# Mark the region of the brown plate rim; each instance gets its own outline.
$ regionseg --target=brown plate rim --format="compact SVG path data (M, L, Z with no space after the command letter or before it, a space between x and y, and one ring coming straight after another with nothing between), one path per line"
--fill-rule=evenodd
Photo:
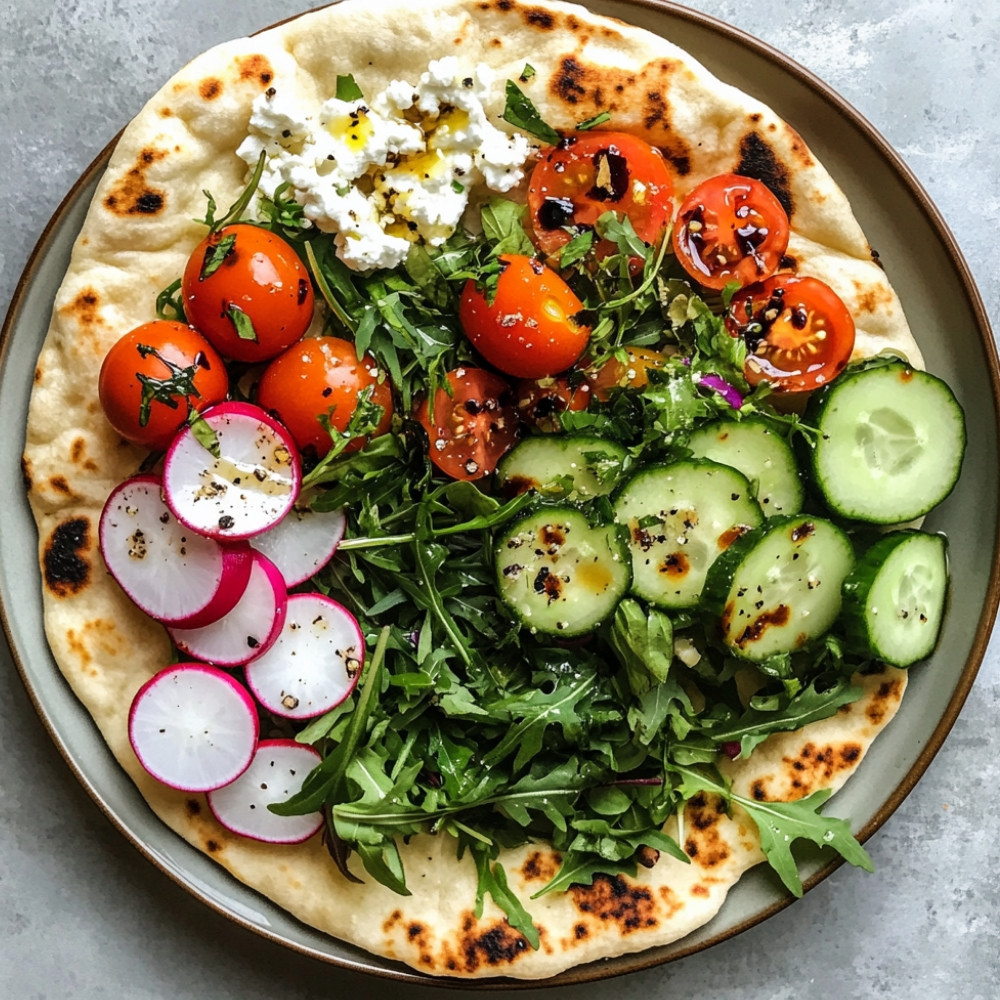
M14 662L34 708L49 735L77 780L116 829L155 867L197 899L241 927L302 955L355 972L369 973L391 980L453 988L522 989L589 983L666 964L721 943L758 924L796 900L791 896L774 902L741 923L686 948L668 945L598 963L589 963L544 980L487 979L473 980L430 976L396 966L388 967L369 964L379 959L340 941L341 946L362 956L358 960L327 954L268 930L217 902L171 870L105 801L100 789L80 770L49 713L32 686L15 641L5 602L0 592L0 621ZM775 47L720 19L669 0L621 0L626 5L668 15L739 42L806 85L863 133L912 195L951 260L964 291L987 356L995 420L1000 424L1000 364L988 314L970 269L946 221L910 167L868 119L821 78ZM916 761L857 837L863 843L879 829L910 793L939 751L965 703L986 652L1000 600L1000 524L993 537L989 585L968 659L945 711ZM50 250L54 231L84 189L103 171L120 136L119 131L84 170L57 207L32 250L16 286L0 335L0 372L6 367L12 333L41 260ZM810 891L844 863L839 857L803 881L805 891ZM299 14L258 30L258 34L303 15Z

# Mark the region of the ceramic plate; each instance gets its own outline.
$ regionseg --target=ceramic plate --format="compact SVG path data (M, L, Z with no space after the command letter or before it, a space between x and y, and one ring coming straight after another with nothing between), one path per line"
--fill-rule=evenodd
M942 219L905 165L868 123L842 99L791 60L754 39L707 16L654 0L593 0L592 8L660 33L690 52L722 79L766 101L799 132L843 188L899 295L929 368L950 383L965 410L970 434L963 475L954 493L928 520L928 528L948 532L953 576L951 607L933 660L914 669L900 713L875 744L856 775L832 802L829 811L849 819L864 840L885 821L920 777L952 725L972 683L988 641L998 602L997 530L1000 489L997 436L1000 377L988 320L966 265ZM44 640L34 523L22 490L19 458L36 356L47 328L54 294L68 263L71 248L109 154L106 149L67 196L39 241L19 285L0 339L0 426L15 429L0 439L1 480L9 486L0 541L0 612L22 678L52 738L87 791L135 847L198 898L249 929L299 951L343 967L420 983L428 978L313 931L238 882L159 822L113 759L87 713L65 685ZM703 949L763 919L791 901L765 866L744 875L713 922L672 945L572 970L544 983L503 982L506 987L581 982L644 968ZM818 852L803 855L803 874L808 888L830 873L836 864ZM492 982L440 981L446 984L490 988Z

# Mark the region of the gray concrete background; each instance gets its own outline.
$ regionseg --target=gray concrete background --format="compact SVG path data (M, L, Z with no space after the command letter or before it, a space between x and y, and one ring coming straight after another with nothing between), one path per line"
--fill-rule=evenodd
M868 843L878 874L868 877L845 866L794 906L727 943L659 969L563 993L581 997L847 1000L866 997L986 1000L1000 996L1000 770L995 733L1000 705L1000 648L994 640L966 706L943 749L901 808ZM285 952L218 917L153 868L115 831L77 783L46 735L0 639L0 999L179 998L315 1000L340 995L426 997L430 990L365 979ZM814 71L854 104L901 153L940 208L971 265L994 324L1000 323L997 246L1000 215L1000 4L995 0L853 0L800 2L700 0L689 4L771 43ZM211 44L258 28L301 10L301 0L246 0L240 3L178 0L1 0L0 19L0 314L5 312L27 258L45 223L82 170L161 82L186 60Z

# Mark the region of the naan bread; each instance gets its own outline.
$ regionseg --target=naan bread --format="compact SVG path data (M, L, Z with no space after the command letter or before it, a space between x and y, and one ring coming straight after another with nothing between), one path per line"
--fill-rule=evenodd
M789 210L792 234L788 252L799 271L821 277L835 288L856 316L859 356L891 347L920 362L899 302L877 264L842 192L792 128L759 102L716 79L667 40L566 4L512 0L441 0L416 7L408 0L346 0L257 35L221 45L198 58L168 81L124 132L77 241L37 366L23 462L39 532L47 635L59 667L152 808L169 826L247 884L316 928L429 974L542 978L582 963L666 944L707 923L745 870L763 860L754 824L738 808L728 817L718 801L701 795L687 806L681 838L690 866L665 857L634 879L610 878L527 903L541 932L541 947L533 952L488 899L482 918L473 916L476 878L470 858L459 862L446 838L418 837L403 851L413 895L403 899L375 882L349 883L339 874L317 838L299 847L273 847L236 838L214 823L202 797L170 791L152 780L137 763L125 734L128 708L139 685L170 660L165 632L137 611L107 575L97 548L97 518L110 489L137 469L144 455L115 436L103 417L97 397L97 376L105 352L120 335L152 317L156 293L180 274L191 250L203 236L204 189L226 206L245 184L245 165L234 153L246 134L253 98L271 86L313 108L335 92L337 75L353 73L365 94L377 93L393 78L417 79L432 59L451 54L493 67L499 84L490 113L502 110L502 81L518 77L527 61L538 71L523 87L552 125L564 128L609 109L616 129L631 130L664 149L675 174L678 198L709 175L732 170L764 178ZM759 799L792 799L845 782L901 701L906 674L890 669L863 679L865 698L823 722L769 739L745 762L726 765L737 792ZM544 844L503 855L513 890L526 900L559 866Z

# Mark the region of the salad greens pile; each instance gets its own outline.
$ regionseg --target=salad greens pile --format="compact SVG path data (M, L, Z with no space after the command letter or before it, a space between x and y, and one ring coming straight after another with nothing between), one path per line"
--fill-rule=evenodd
M441 247L414 246L401 270L355 274L337 259L332 237L310 226L286 188L270 200L258 197L258 221L298 247L328 307L328 330L374 356L394 387L397 403L392 430L350 453L345 446L377 425L381 410L363 396L346 432L331 431L335 447L306 474L314 510L345 508L349 527L333 561L308 586L334 597L358 618L369 652L354 696L295 735L324 755L297 795L273 810L285 814L324 811L329 852L348 878L347 857L354 851L370 876L401 894L408 894L401 844L418 832L448 833L477 866L479 907L488 893L534 947L539 934L497 860L501 850L536 840L550 844L563 858L559 872L536 895L591 883L600 874L633 873L663 852L685 862L689 856L662 828L694 796L705 792L746 810L759 830L763 852L790 892L801 894L802 887L790 847L797 838L833 848L854 865L871 866L846 822L817 812L829 791L790 803L761 802L733 794L716 766L721 757L746 758L767 736L828 717L862 694L850 677L867 665L828 636L819 647L748 666L723 653L697 610L667 613L630 597L622 601L612 619L586 640L562 644L516 623L497 597L492 560L493 533L539 499L536 495L496 496L482 483L448 480L429 463L426 436L411 416L417 399L445 384L445 373L475 361L457 319L458 296L469 277L491 286L504 253L535 253L523 224L524 206L496 197L481 205L481 233L458 232ZM642 388L613 392L609 401L559 415L561 430L601 435L626 447L625 471L641 463L686 458L688 433L712 419L764 418L783 436L811 433L798 419L772 409L765 388L750 389L743 377L744 342L727 334L721 318L728 295L706 300L695 293L666 247L652 248L637 238L628 220L610 214L564 247L557 265L585 304L593 331L588 356L594 369L633 345L661 350L668 358ZM722 379L744 397L741 410L701 380L708 374ZM158 303L162 316L177 318L182 307L168 289ZM597 263L586 253L597 237L618 249ZM590 502L591 517L611 521L610 503L602 497Z

